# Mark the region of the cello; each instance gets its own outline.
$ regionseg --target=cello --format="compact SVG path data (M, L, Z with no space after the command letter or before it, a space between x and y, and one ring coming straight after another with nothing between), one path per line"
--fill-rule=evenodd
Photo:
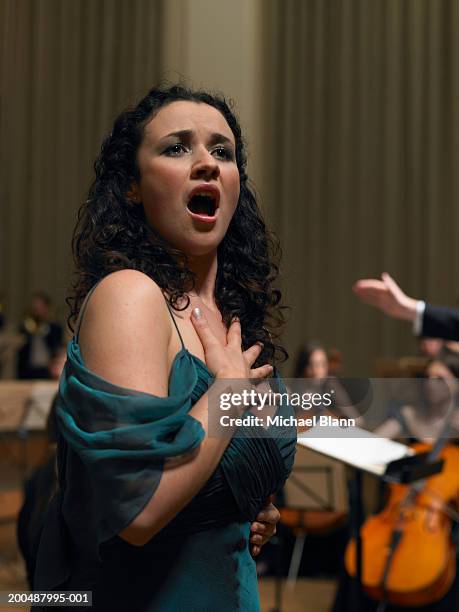
M362 573L362 586L369 596L377 600L401 606L423 606L438 601L447 593L454 579L456 570L456 550L451 538L452 519L457 520L458 515L450 506L459 496L459 448L451 444L445 446L443 441L433 446L419 442L411 446L416 453L430 451L429 460L444 459L443 472L411 485L390 483L388 501L383 511L369 518L364 524L361 531L363 560ZM350 576L356 576L356 543L351 539L345 553L345 567Z

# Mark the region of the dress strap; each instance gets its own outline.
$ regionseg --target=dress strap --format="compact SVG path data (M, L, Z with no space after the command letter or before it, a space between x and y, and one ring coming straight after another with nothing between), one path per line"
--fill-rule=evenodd
M101 279L90 289L85 298L82 306L80 310L80 314L75 335L76 342L78 343L79 335L82 323L85 313L90 297L98 285L103 279ZM165 301L167 306L173 322L178 334L181 344L183 350L185 345L181 334L176 321L169 303L165 297Z
M173 322L178 334L181 343L182 349L185 349L185 345L181 334L174 316L170 305L166 297L165 298L166 304L167 306Z
M75 336L76 343L78 344L79 335L81 326L90 296L91 296L95 289L98 285L103 279L99 279L95 284L88 292L85 298L82 306L80 310L80 313L77 325Z

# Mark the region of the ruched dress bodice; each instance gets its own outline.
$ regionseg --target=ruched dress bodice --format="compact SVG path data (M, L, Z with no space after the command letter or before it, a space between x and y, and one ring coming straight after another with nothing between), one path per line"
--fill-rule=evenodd
M128 525L151 499L159 483L165 458L197 447L204 436L200 424L187 413L213 381L206 364L183 347L177 354L171 367L168 398L160 398L122 388L105 381L85 367L77 341L69 342L68 358L61 382L57 415L60 432L58 450L59 490L51 502L39 550L34 588L42 590L93 590L93 609L98 611L167 612L203 610L211 605L222 612L260 610L255 565L249 550L249 527L271 494L282 487L293 465L296 437L295 429L279 427L262 436L256 428L240 428L229 444L218 466L208 481L188 505L143 547L132 546L116 535ZM290 406L282 406L283 415L291 415ZM285 390L282 381L277 377L281 390Z

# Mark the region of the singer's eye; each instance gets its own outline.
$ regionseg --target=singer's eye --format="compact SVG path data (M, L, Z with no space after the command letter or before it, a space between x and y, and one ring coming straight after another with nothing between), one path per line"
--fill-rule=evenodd
M170 156L177 156L184 152L186 152L186 149L184 145L180 143L176 143L168 147L164 152L165 155Z

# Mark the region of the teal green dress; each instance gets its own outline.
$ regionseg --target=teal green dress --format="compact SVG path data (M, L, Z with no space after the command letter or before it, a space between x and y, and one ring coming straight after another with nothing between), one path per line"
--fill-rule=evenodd
M85 367L76 338L69 343L67 361L61 378L57 414L59 433L57 462L59 486L50 503L40 544L34 586L35 590L92 590L94 611L154 612L201 611L211 607L220 612L256 612L259 608L256 568L249 547L250 524L272 494L281 488L292 468L296 442L296 430L277 426L262 436L258 428L240 428L228 446L215 472L194 499L167 525L143 547L132 546L116 535L126 527L154 496L166 459L183 455L198 447L204 436L202 425L187 413L212 383L212 376L205 363L188 351L183 344L171 367L168 397L163 398L123 388L107 382ZM277 391L286 390L276 373ZM286 405L282 410L287 417L293 410Z

